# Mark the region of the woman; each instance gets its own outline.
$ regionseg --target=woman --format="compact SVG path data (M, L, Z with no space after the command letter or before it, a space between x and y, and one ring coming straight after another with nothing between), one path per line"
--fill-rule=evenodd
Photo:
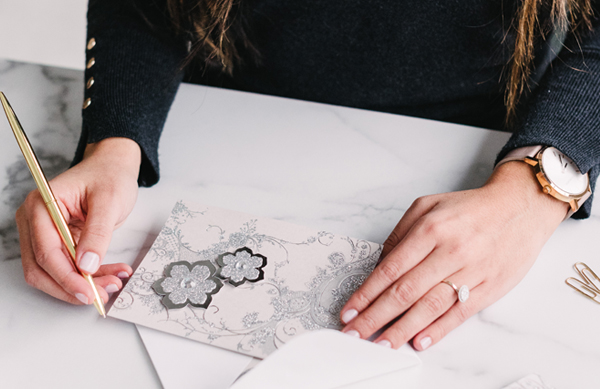
M525 0L405 1L283 2L279 0L122 2L105 0L89 3L86 84L82 135L74 167L53 180L53 188L79 238L77 258L80 270L94 275L103 298L120 288L132 269L125 264L101 265L113 231L124 221L135 203L138 184L150 186L158 180L157 143L171 102L182 79L230 88L515 131L498 158L526 146L553 146L574 161L574 165L558 153L561 169L578 167L594 184L600 167L600 35L589 28L600 24L590 0ZM529 165L517 160L499 165L483 188L417 198L386 241L380 265L341 310L346 333L366 338L404 312L402 317L375 340L381 345L397 348L412 339L415 349L424 350L468 318L504 295L524 277L544 244L569 211L570 205L543 192ZM91 304L92 290L71 266L37 193L32 192L17 213L25 277L31 285L72 304ZM552 61L556 47L547 43L571 28L560 56ZM459 303L453 285L467 285L472 292L469 300ZM591 203L588 199L574 217L589 217Z

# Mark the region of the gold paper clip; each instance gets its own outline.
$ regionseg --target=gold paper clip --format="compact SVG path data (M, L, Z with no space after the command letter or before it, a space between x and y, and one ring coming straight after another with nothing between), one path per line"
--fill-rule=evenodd
M565 280L566 283L574 289L586 297L600 304L600 279L591 268L584 263L580 262L574 263L574 268L581 277L582 277L583 281L576 278L570 277Z

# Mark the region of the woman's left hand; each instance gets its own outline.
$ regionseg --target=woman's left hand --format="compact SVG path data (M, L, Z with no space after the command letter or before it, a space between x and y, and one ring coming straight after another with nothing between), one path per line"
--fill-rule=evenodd
M423 350L438 341L468 318L493 303L517 285L533 264L544 244L564 218L569 205L543 193L529 165L519 161L507 163L496 169L486 184L478 189L428 196L417 199L406 212L384 245L381 262L358 290L352 296L341 311L342 321L347 324L343 332L366 339L400 315L404 315L374 340L378 343L397 349L413 338L413 346L418 350ZM443 280L449 280L459 288L465 284L470 290L470 296L466 302L457 302L457 292Z

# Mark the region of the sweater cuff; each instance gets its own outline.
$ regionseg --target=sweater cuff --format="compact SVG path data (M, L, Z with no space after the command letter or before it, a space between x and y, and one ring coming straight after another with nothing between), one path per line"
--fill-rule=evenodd
M141 186L153 186L159 179L158 147L159 139L171 105L183 76L181 66L187 52L184 39L174 33L164 15L164 4L146 1L135 2L114 0L90 0L88 11L88 43L86 52L85 89L85 103L82 113L82 131L73 165L81 161L87 144L95 143L107 138L120 137L132 139L141 147L142 160L138 182Z

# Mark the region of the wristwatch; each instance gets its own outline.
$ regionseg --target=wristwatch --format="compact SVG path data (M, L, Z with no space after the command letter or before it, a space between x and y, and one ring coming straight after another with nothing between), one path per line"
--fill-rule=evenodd
M578 210L581 206L590 196L592 192L590 187L588 174L582 174L576 165L571 159L554 147L540 145L519 148L511 151L498 163L496 167L510 161L523 161L532 166L536 177L542 187L543 192L550 195L559 200L570 204L570 209L565 218L569 218L572 214Z

